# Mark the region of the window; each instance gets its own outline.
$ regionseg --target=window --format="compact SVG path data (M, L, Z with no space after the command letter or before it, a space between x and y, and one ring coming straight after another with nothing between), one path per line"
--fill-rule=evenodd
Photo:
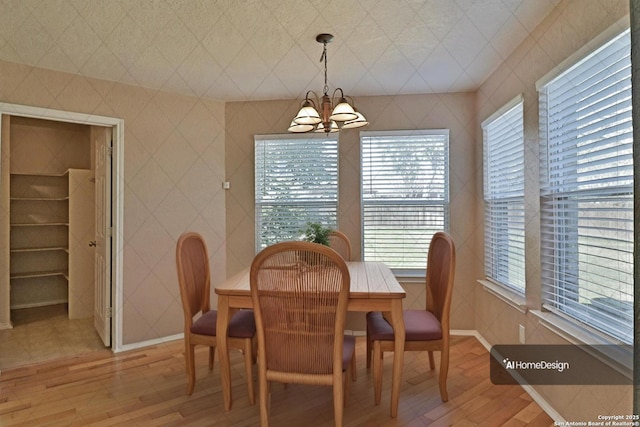
M256 228L256 252L274 243L289 240L298 240L307 222L319 222L326 226L336 227L338 188L338 153L337 138L332 136L299 135L287 136L255 136L255 190Z
M485 253L485 274L488 279L509 287L521 293L525 292L525 229L524 206L524 147L523 124L523 100L520 95L482 123L484 151Z
M408 274L417 274L425 269L429 243L434 232L448 230L448 130L432 131L382 132L361 132L362 190L362 214L363 258L367 261L383 261L396 271Z
M633 183L630 37L628 31L610 41L540 88L540 123L543 142L541 149L542 178L541 211L542 231L541 240L543 299L546 308L584 323L625 343L633 341Z

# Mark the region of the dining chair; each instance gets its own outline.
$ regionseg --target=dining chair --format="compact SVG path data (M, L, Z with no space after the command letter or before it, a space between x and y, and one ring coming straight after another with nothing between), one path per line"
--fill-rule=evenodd
M261 426L268 426L269 410L268 406L270 382L332 386L335 426L342 426L343 407L347 405L351 381L347 380L355 347L355 337L343 335L349 295L350 277L348 268L343 258L329 247L309 242L293 241L274 244L264 249L254 258L250 271L250 286L257 327L258 349L259 393Z
M348 237L342 232L338 230L332 230L329 235L329 246L337 252L343 257L345 261L351 261L351 252L352 250L350 241Z
M192 395L195 384L195 366L194 349L196 345L204 345L209 347L209 369L213 370L214 358L214 353L217 343L216 331L217 321L217 310L210 310L210 295L211 281L207 246L202 236L194 232L186 232L179 237L176 249L176 255L177 267L184 318L185 359L188 383L187 388L187 395ZM253 310L240 310L233 315L230 321L228 331L228 342L229 348L238 349L244 353L245 367L249 401L252 406L255 402L252 369L256 359L254 350L256 327Z
M346 234L338 230L332 230L329 234L328 238L329 240L329 246L341 255L345 261L351 261L351 252L352 250L350 241ZM353 382L357 380L356 358L356 354L354 353L353 357L351 373L352 378Z
M405 351L428 351L429 362L432 371L435 367L433 351L440 351L439 388L442 402L448 401L446 382L448 373L449 359L450 326L449 321L456 260L454 242L450 235L444 232L436 232L432 238L427 258L426 283L426 310L405 310L403 314L405 326ZM394 351L394 331L381 312L370 312L366 314L367 332L367 368L371 368L371 361L373 357L374 396L376 405L380 404L382 383L382 366L383 352Z

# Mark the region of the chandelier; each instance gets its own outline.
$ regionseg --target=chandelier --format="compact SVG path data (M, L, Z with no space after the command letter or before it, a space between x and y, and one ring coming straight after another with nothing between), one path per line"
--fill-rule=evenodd
M368 125L369 123L361 113L357 112L353 106L345 98L349 98L353 104L353 98L345 96L341 88L336 88L330 98L328 94L329 90L327 80L327 44L333 40L333 35L329 34L320 34L316 36L316 41L323 44L323 52L319 62L324 61L324 82L323 95L320 99L315 92L311 90L306 93L305 99L300 110L291 123L288 131L297 133L310 132L337 132L341 129L356 128ZM340 96L337 98L338 91ZM313 94L313 98L309 97Z

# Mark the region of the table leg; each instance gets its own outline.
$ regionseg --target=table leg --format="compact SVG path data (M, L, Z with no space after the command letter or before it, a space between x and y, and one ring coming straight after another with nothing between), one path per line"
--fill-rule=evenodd
M231 314L229 308L229 297L224 295L218 295L217 324L216 332L217 338L217 345L221 377L222 388L223 394L224 406L227 411L231 409L232 396L232 392L230 376L230 365L228 347L228 325Z
M394 353L392 379L391 408L391 417L397 417L398 410L400 389L402 378L405 340L405 327L403 318L402 299L394 299L392 302L392 309L391 314L395 340L394 345Z

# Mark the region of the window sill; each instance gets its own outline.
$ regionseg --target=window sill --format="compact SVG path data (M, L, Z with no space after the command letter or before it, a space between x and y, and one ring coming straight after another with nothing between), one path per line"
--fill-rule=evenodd
M585 350L594 357L616 370L628 378L632 379L633 375L633 348L630 346L596 331L549 311L529 310L533 315L539 319L541 325L565 340L572 344L577 345L585 346Z
M484 290L493 295L517 310L523 314L527 314L528 308L525 297L501 285L485 279L482 279L477 281L483 286Z
M391 269L393 273L397 280L409 283L420 283L420 282L424 283L426 276L426 270L405 270Z

